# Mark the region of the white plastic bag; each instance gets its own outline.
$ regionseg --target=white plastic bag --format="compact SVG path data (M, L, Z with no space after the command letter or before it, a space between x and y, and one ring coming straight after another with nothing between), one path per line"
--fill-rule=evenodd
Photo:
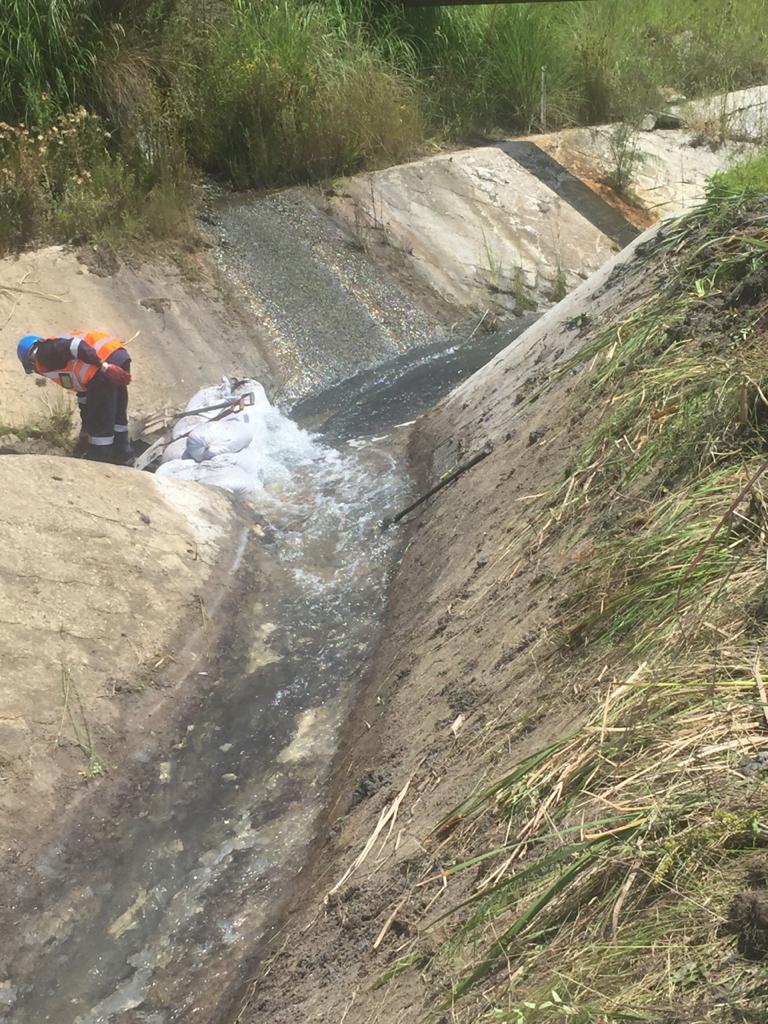
M205 387L194 394L185 406L185 411L193 410L207 407L227 400L232 397L232 390L228 380L225 377L220 385Z
M189 400L185 407L185 411L205 409L213 405L218 405L232 398L232 391L229 383L226 379L219 385L201 389ZM219 409L210 409L204 413L194 413L180 419L174 424L171 433L174 440L187 435L196 428L214 419L223 410Z
M186 452L187 438L178 438L167 445L160 459L160 464L175 460L179 460L183 458Z

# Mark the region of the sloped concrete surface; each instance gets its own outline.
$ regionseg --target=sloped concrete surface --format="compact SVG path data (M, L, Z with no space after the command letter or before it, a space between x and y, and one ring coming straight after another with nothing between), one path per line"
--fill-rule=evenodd
M616 249L616 244L553 191L499 148L485 147L445 154L353 178L339 185L330 207L367 241L383 241L399 255L402 276L420 281L453 307L466 310L518 313L549 304L591 274Z
M151 729L152 708L163 702L169 668L180 672L205 652L204 638L187 660L183 650L213 610L233 562L244 529L227 496L197 485L158 480L147 474L67 459L38 456L1 456L0 465L4 556L0 568L0 819L2 826L0 859L13 854L26 832L55 811L88 775L121 771L114 759L133 715ZM23 812L33 805L34 816Z
M764 145L768 139L768 86L764 85L693 101L676 109L690 129L702 131L715 138L724 136L733 141L750 142Z
M728 142L711 146L695 133L687 130L637 131L628 144L636 147L637 157L634 161L627 191L631 192L654 217L676 214L695 207L703 198L707 180L712 174L725 169L754 152L755 148L751 143ZM607 125L588 128L572 129L550 135L532 136L531 140L583 180L590 181L597 186L614 171L617 161L616 127Z
M265 335L258 323L247 323L235 304L220 291L209 267L202 267L198 278L185 277L171 261L132 266L115 261L109 272L94 272L73 252L62 247L47 247L0 261L0 424L13 427L31 424L57 406L74 404L57 385L25 376L16 357L16 343L21 336L31 333L49 336L81 328L108 330L128 342L133 360L133 381L130 391L130 413L134 418L184 404L194 391L227 374L256 377L266 383L274 376Z
M670 114L680 119L680 129L631 131L625 144L618 141L619 126L611 125L572 129L546 135L531 136L530 140L578 177L600 190L601 183L615 172L618 160L635 149L627 192L633 194L654 217L673 215L692 208L702 201L708 177L752 155L768 138L768 86L761 86L680 104L670 109Z

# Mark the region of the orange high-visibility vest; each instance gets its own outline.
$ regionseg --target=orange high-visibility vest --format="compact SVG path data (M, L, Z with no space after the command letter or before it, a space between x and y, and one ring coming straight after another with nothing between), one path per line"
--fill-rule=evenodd
M64 388L78 392L84 392L92 378L99 372L99 367L73 357L61 370L47 370L41 366L38 360L35 361L35 371L57 383ZM103 362L114 352L123 347L123 343L106 332L100 331L90 332L77 331L70 333L76 349L80 341L84 341L94 348Z

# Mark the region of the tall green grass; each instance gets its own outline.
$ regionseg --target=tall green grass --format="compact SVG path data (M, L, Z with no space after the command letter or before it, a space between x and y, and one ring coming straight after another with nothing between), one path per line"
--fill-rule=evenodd
M10 119L16 116L39 122L51 111L56 112L79 101L84 84L94 72L96 61L95 45L99 34L91 15L93 5L77 0L4 0L0 22L0 117Z
M239 186L263 187L351 172L365 166L397 162L413 152L423 139L426 131L410 48L395 36L382 34L377 47L369 45L360 13L339 3L294 3L288 0L271 3L234 0L230 18L214 23L197 43L197 63L182 80L175 96L186 115L182 119L191 156L206 169L225 173Z
M444 8L428 16L413 13L406 19L419 56L420 73L430 80L433 116L455 133L470 130L526 131L619 118L632 119L663 104L674 91L690 97L713 91L724 91L761 81L768 72L768 3L764 0L635 0L599 0L583 3ZM546 96L542 107L542 76Z
M224 175L239 186L273 187L400 161L430 143L457 140L477 132L526 132L615 118L628 120L680 93L690 96L768 80L768 0L596 0L582 3L496 5L413 10L369 0L21 0L6 0L0 20L0 120L45 130L81 105L101 118L109 132L108 153L125 164L128 179L170 189L177 169L187 181L187 165Z

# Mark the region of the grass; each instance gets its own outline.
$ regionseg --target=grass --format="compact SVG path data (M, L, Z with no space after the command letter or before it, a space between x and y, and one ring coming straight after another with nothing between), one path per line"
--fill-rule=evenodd
M28 130L36 140L83 107L105 133L76 167L91 179L62 191L60 164L47 145L37 159L39 174L31 176L22 139L6 138L1 158L6 173L0 198L0 247L14 248L30 239L190 239L194 177L202 170L222 175L241 187L271 188L398 162L435 144L465 138L468 133L521 132L615 119L631 124L640 113L663 106L674 91L692 97L768 79L768 0L639 0L631 5L619 0L561 4L497 5L409 10L365 0L223 0L213 5L203 0L57 0L8 0L0 29L0 117L15 131ZM625 161L618 160L616 173L625 178ZM111 212L107 196L118 199Z
M53 446L67 450L71 447L71 442L74 423L74 410L72 405L66 398L57 396L54 403L50 406L48 412L32 422L22 426L13 426L0 422L0 446L3 438L15 437L22 441L30 439L37 440L42 440Z
M735 973L728 946L717 939L729 920L729 906L744 880L748 856L764 845L767 831L761 785L740 770L768 746L768 737L755 707L756 681L748 675L718 682L688 679L645 681L641 671L608 693L585 724L569 736L514 767L507 775L451 813L462 818L464 843L472 832L498 833L500 841L493 851L450 865L447 876L476 871L483 857L484 873L468 899L448 914L465 918L452 940L452 954L471 935L479 947L452 988L453 1001L467 994L497 972L502 961L518 980L493 1019L516 1020L515 1013L537 1008L523 1020L553 1020L570 1004L569 1019L596 1019L619 1010L643 1021L675 1007L671 992L648 982L661 963L665 983L693 960L711 971L709 983L725 984ZM627 949L631 949L633 982L628 992L625 979ZM707 889L717 877L717 892Z
M767 933L755 911L768 884L768 709L763 670L768 628L765 573L768 530L768 196L761 157L713 180L705 207L666 227L639 257L659 289L589 328L583 347L546 385L573 388L573 408L590 410L591 427L565 477L538 498L526 524L509 536L516 555L537 562L546 543L572 555L560 577L566 590L554 615L555 639L536 656L543 693L591 695L571 733L508 764L504 731L471 793L433 829L428 863L434 870L418 884L447 886L448 912L421 922L422 939L409 943L391 971L393 978L417 966L433 998L429 1021L600 1024L610 1021L644 1021L656 1024L758 1024L765 1020Z
M768 194L768 152L763 152L737 164L728 170L714 175L709 183L708 194L710 199L719 200L727 200L735 194L740 194L746 197L755 195Z
M43 238L59 242L75 243L93 239L102 243L130 239L185 238L194 232L190 184L182 172L171 177L167 170L138 163L110 149L110 135L100 117L81 108L60 116L47 126L16 126L0 122L0 252L23 247L29 239Z
M188 85L191 105L184 123L190 153L203 168L227 174L239 187L265 187L353 172L363 167L398 162L416 149L426 135L407 47L390 38L386 57L367 43L363 24L352 8L311 3L300 5L285 2L263 5L243 2L235 3L232 18L214 26L202 45L205 76L194 75Z
M87 766L80 773L85 779L92 779L105 775L107 771L106 765L95 750L89 724L78 688L69 669L62 664L61 671L61 685L63 706L59 731L56 742L59 744L65 720L69 722L75 743L87 760Z

